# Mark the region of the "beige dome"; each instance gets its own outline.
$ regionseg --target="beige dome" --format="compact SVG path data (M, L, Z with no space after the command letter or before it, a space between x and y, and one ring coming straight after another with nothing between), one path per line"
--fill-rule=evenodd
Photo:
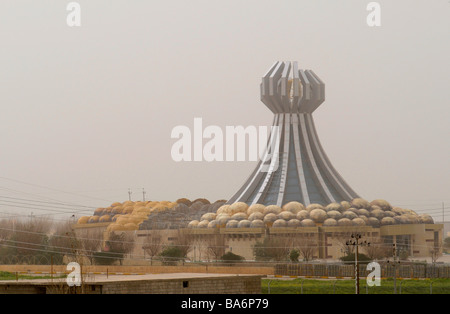
M257 220L259 219L251 221L251 223L250 227L253 228L262 228L264 227L264 223L263 220Z
M117 218L116 221L116 223L120 225L124 225L129 222L129 216L127 215L122 215L122 216Z
M134 206L127 206L123 208L122 213L125 214L131 214L134 210Z
M407 217L411 224L419 224L420 222L420 217L418 215L414 214L407 214L403 215L403 216Z
M109 215L104 215L100 217L99 222L103 223L106 222L110 222L111 220L111 216Z
M316 225L314 221L310 219L305 219L301 221L301 226L304 227L315 227Z
M340 203L344 211L345 210L349 210L347 209L351 208L351 203L347 201L343 201Z
M298 220L302 221L302 220L310 218L309 217L309 212L306 210L302 210L298 212L296 216Z
M152 201L148 203L145 205L145 207L150 208L151 208L159 204L159 203L155 201Z
M209 221L207 220L203 220L201 221L197 224L197 228L207 228L207 227L209 223Z
M386 217L382 218L380 222L382 226L387 225L394 225L395 223L395 222L394 218L390 217Z
M251 225L251 221L250 221L246 219L239 221L238 226L238 228L249 228Z
M332 203L328 204L325 208L325 209L327 212L332 211L336 211L340 212L344 211L344 207L339 203Z
M134 223L128 223L124 225L124 229L127 230L136 230L138 229L138 225Z
M88 223L98 223L100 217L98 216L91 216L88 221Z
M287 226L293 228L300 227L301 225L301 221L297 219L291 219L287 222Z
M269 227L271 227L273 223L277 220L277 215L273 213L269 213L264 216L264 220L263 220L265 224Z
M227 222L226 227L227 228L237 228L239 223L237 220L231 220Z
M198 220L194 220L190 222L189 221L188 228L197 228L197 227L199 223L199 222Z
M343 217L341 212L333 210L328 212L327 213L328 217L336 220L336 221L342 218Z
M351 220L347 218L342 218L337 221L339 227L340 226L352 226L352 220Z
M248 220L252 221L257 220L263 220L264 218L264 214L263 214L259 212L255 212L250 215L249 214Z
M296 214L295 214L290 211L282 211L279 215L278 213L278 218L283 219L287 221L291 219L292 219L296 218Z
M80 217L77 222L79 224L87 224L90 218L90 216L82 216L84 217Z
M408 212L406 211L402 208L398 207L394 207L390 210L393 212L397 214L398 215L406 214Z
M201 220L206 220L211 221L215 219L216 218L216 214L214 213L204 213L206 214L202 215Z
M353 208L359 209L363 208L368 209L370 208L370 205L368 201L362 198L356 198L352 200L351 204Z
M310 212L315 209L320 209L324 210L325 209L324 206L321 205L316 203L315 203L308 205L306 208L307 211Z
M369 223L368 224L373 227L378 228L380 226L380 222L379 219L378 219L374 217L369 217L368 219Z
M266 215L270 213L272 213L276 215L278 215L282 211L281 207L280 207L276 205L270 205L265 208L264 213Z
M246 203L242 202L239 202L231 204L229 208L231 216L232 215L238 213L246 213L249 206Z
M434 220L433 219L430 215L426 214L423 214L419 215L419 217L420 223L427 224L434 224Z
M370 225L369 222L369 218L367 216L361 215L357 217L361 219L364 221L365 225Z
M116 214L118 215L114 215L111 220L111 221L116 222L117 218L122 216L122 214Z
M358 215L362 215L368 217L370 216L370 212L366 209L362 208L364 209L358 209L357 212Z
M327 218L327 214L325 210L318 208L311 210L309 214L310 214L310 218L316 222L317 223L321 223Z
M218 226L217 220L213 220L209 222L207 228L217 228Z
M371 211L375 210L379 210L384 211L377 205L371 205L369 209Z
M345 218L349 219L350 220L357 218L359 216L354 212L349 210L342 212L342 217Z
M328 226L326 227L333 226L337 226L337 220L333 218L329 218L327 219L323 222L323 226Z
M373 217L374 217L380 220L381 222L381 220L385 215L384 216L384 211L383 211L380 209L375 209L370 212L370 216Z
M352 221L353 225L358 226L362 226L366 225L365 221L363 219L358 217L359 218L354 218Z
M232 220L238 220L236 221L246 220L248 218L246 212L240 212L233 214L231 217Z
M392 206L386 200L380 199L376 199L378 200L372 200L374 201L370 202L370 205L374 205L379 206L382 210L387 211L392 209Z
M285 211L293 212L291 213L296 214L300 211L306 209L304 205L302 203L294 201L293 201L286 204L281 208Z
M220 214L229 214L228 208L229 210L230 205L226 204L218 208L217 212L218 216Z
M225 227L227 222L231 219L229 215L227 214L221 214L216 216L216 220L219 227Z
M265 207L264 205L260 204L254 204L249 207L248 207L247 211L247 215L249 216L254 213L264 213Z
M275 228L280 228L287 227L287 223L286 220L282 219L278 219L273 223L272 227Z

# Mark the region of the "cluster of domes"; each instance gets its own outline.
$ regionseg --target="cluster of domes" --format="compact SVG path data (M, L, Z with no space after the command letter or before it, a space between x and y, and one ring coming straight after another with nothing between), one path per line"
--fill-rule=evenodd
M107 223L111 223L107 226L108 231L115 231L138 230L142 224L149 220L152 217L156 217L164 213L176 213L179 209L181 213L187 208L195 212L199 210L206 205L210 205L209 201L205 199L198 199L191 201L183 197L175 202L165 201L134 201L116 202L105 208L97 208L92 216L84 216L78 219L78 224ZM187 224L190 220L195 219L195 215L185 219ZM212 207L211 210L217 211L218 205L216 207ZM225 201L221 201L220 205L223 205Z
M188 225L189 228L260 228L269 227L273 228L294 227L339 226L367 226L378 227L386 225L407 224L434 224L433 219L427 214L419 215L412 210L396 207L392 207L386 200L376 200L369 202L361 198L356 198L350 202L344 201L340 203L332 203L325 206L318 204L312 204L305 206L298 202L289 202L281 207L274 205L265 206L260 204L247 205L246 203L240 202L223 205L214 213L206 213L200 219L191 221Z

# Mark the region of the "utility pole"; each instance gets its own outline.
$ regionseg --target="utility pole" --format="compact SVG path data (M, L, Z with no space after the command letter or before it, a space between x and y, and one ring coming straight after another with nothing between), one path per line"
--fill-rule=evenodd
M131 196L132 192L130 188L128 189L129 201L131 201Z
M371 244L366 241L362 242L359 242L362 236L358 233L353 233L351 236L352 239L346 242L346 245L353 245L355 248L355 294L359 294L360 292L359 279L359 263L358 258L359 250L359 246L368 246Z
M146 193L144 188L142 188L143 198L143 202L145 202L145 197Z
M392 264L394 269L394 294L397 294L397 283L396 285L397 277L397 265L401 263L399 262L401 261L397 260L397 256L396 243L394 243L393 246L393 262L390 262L388 259L387 263Z

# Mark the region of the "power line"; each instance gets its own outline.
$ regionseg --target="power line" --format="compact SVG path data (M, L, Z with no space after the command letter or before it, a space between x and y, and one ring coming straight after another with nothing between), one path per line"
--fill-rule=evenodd
M22 184L36 187L49 190L67 194L76 196L86 198L97 200L107 201L108 202L112 202L112 201L99 198L90 196L88 196L72 192L70 192L62 190L36 184L22 181L21 180L13 179L1 176L0 175L0 179L2 179L8 181L14 182Z

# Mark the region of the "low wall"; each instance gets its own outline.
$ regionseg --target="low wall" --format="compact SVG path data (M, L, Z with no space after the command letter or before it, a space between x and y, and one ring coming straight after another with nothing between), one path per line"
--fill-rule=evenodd
M147 279L113 280L93 282L87 282L80 287L70 287L63 282L59 281L54 282L38 280L0 282L0 294L261 294L261 276L254 275L248 276L218 276L213 275L200 278L187 275L179 278L171 279Z
M257 267L223 266L201 265L169 266L118 266L114 265L110 266L88 265L90 266L82 266L82 273L107 273L112 274L116 273L123 274L148 274L171 273L209 273L232 274L243 274L268 275L274 275L274 267ZM0 265L0 271L4 271L24 273L50 273L53 269L53 273L69 273L66 269L66 265L54 265L52 269L51 265Z

